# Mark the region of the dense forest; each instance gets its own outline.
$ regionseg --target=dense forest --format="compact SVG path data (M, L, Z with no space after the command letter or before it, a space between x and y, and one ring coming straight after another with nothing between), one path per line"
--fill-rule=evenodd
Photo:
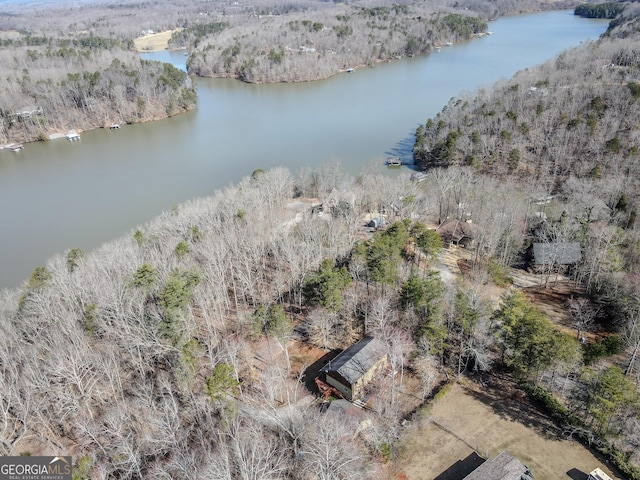
M547 208L545 215L550 220L541 227L549 238L581 241L593 259L578 275L577 279L585 282L591 291L598 292L609 284L612 273L635 272L638 267L637 248L637 213L640 206L640 186L638 182L638 149L640 142L637 124L640 113L638 71L637 28L632 21L608 31L600 41L568 51L538 68L522 71L512 79L472 97L452 99L438 115L417 128L414 156L417 165L425 169L465 165L482 174L498 178L516 178L530 182L537 191L537 198L552 197L563 204ZM629 13L637 15L637 8Z
M161 118L194 108L196 101L195 89L187 75L171 65L141 60L133 50L131 43L102 37L84 35L71 39L62 39L49 36L36 36L15 32L0 40L0 59L4 70L0 99L0 144L36 140L47 140L51 134L64 133L73 129L83 130L108 126L115 123L132 123Z
M255 16L253 22L225 30L200 41L189 56L188 70L202 76L236 77L246 82L289 82L314 80L327 77L344 70L401 57L427 53L446 43L465 40L487 32L487 22L476 15L449 12L440 13L428 5L395 4L366 8L359 6L342 6L330 12L325 10L300 14Z
M589 3L584 3L575 7L575 14L578 15L589 18L598 18L615 19L624 9L625 5L624 3L611 2L607 3L601 3L597 4Z
M196 92L187 74L169 64L141 60L135 53L121 49L106 39L92 37L76 42L57 41L41 37L28 37L23 40L5 42L3 58L6 64L13 66L12 73L6 76L2 86L3 94L0 101L0 143L40 140L48 140L51 134L105 127L112 124L140 122L162 118L191 109L196 104Z
M404 417L424 401L443 381L505 373L558 415L568 435L582 435L609 453L631 478L637 478L638 411L637 324L640 301L636 282L618 285L604 310L587 294L568 304L572 332L594 332L610 308L619 312L612 332L581 347L575 335L560 330L518 288L508 288L514 271L499 261L511 249L523 248L527 237L521 226L535 189L510 178L499 181L467 167L434 170L420 183L405 175L394 179L368 172L351 179L334 164L294 176L285 170L260 171L212 197L191 201L93 252L72 249L37 268L21 288L4 292L1 305L2 454L36 454L63 450L76 458L75 478L311 478L334 479L389 478L385 463L395 455ZM369 428L354 437L356 426L340 414L323 414L305 379L306 368L324 352L348 346L366 334L384 341L391 369L377 380L378 390L368 402ZM442 210L458 204L462 194L472 209L480 252L494 252L470 261L470 271L456 282L439 263L444 241L432 226ZM389 226L372 233L365 219L380 214ZM312 346L320 352L303 361L301 351ZM498 302L486 293L497 286L504 292ZM621 363L610 363L614 352Z
M239 3L205 25L189 25L182 31L174 34L169 46L189 48L190 52L188 66L190 72L207 77L233 77L248 82L294 82L315 80L328 77L342 71L402 57L428 53L446 44L467 40L487 32L487 21L500 15L554 8L567 8L574 5L566 2L489 2L485 1L463 2L436 2L428 0L415 2L379 2L327 3L265 7L245 6Z
M388 177L367 168L352 178L333 163L293 174L285 169L259 171L211 197L190 201L90 253L74 248L38 267L20 288L0 293L0 454L7 455L68 454L74 457L74 478L333 479L386 479L402 439L403 423L445 383L499 377L518 387L555 419L566 437L578 437L598 449L629 479L640 479L640 255L638 169L638 6L631 4L601 40L578 47L494 87L451 102L416 132L415 159L423 174ZM13 46L38 62L79 62L81 70L65 72L64 84L77 110L100 111L91 98L119 84L172 96L171 91L185 91L182 101L189 100L188 78L161 64L131 63L125 39L115 39L63 44L56 40ZM378 376L376 393L367 401L368 428L360 430L352 418L322 410L329 404L315 394L309 366L329 350L345 348L366 335L376 336L387 350L389 370ZM557 257L532 268L529 257L533 243L579 245L580 259L565 267ZM521 278L532 279L538 291L550 291L560 283L571 291L560 308L562 315L550 316ZM9 83L49 91L34 62ZM91 60L104 54L101 45L124 52L96 75ZM455 275L442 259L457 252L460 273ZM204 35L225 33L227 25L204 29ZM75 52L59 60L49 56L62 49ZM463 249L461 230L470 241Z
M582 261L570 269L571 278L587 290L582 302L567 305L580 333L579 323L589 318L588 323L598 322L610 333L599 342L584 349L584 363L590 366L593 354L606 356L619 351L626 352L623 361L609 366L607 370L586 368L577 377L584 386L606 380L594 380L593 375L611 375L628 384L616 392L616 398L631 402L631 419L615 425L610 416L628 407L605 408L592 413L591 427L605 414L607 425L581 432L590 439L594 433L605 446L607 436L615 431L619 441L638 434L637 419L640 339L637 326L639 310L638 282L640 242L637 215L640 204L638 153L640 138L638 131L640 88L638 81L638 5L629 4L600 40L565 52L540 67L519 72L514 78L467 97L452 99L442 111L417 129L414 156L416 164L431 175L440 175L440 169L470 171L471 177L527 185L528 201L519 205L527 222L518 241L500 234L500 222L491 223L497 228L495 245L476 245L476 255L490 257L503 266L521 264L528 245L541 241L551 245L576 244L580 246ZM468 190L460 189L456 201L438 212L439 222L451 218L476 220L483 203ZM542 399L561 420L579 429L585 428L584 419L580 422L576 400L585 394L575 392L559 395L560 403L546 392ZM501 223L510 218L509 211L491 209ZM548 275L557 270L561 262L553 261L544 267ZM536 380L535 390L546 382L543 375ZM631 469L625 473L636 479L639 471ZM637 451L637 438L626 447ZM554 390L552 382L544 387Z
M142 34L143 30L162 30L178 28L186 17L196 18L199 10L191 3L159 2L153 5L131 1L118 3L84 2L47 2L37 5L22 3L3 3L0 9L0 74L3 79L0 89L0 144L49 139L52 134L63 134L70 130L83 130L123 123L134 123L164 118L194 108L196 104L195 88L188 76L170 65L141 60L131 41ZM182 20L175 18L180 11L184 13Z

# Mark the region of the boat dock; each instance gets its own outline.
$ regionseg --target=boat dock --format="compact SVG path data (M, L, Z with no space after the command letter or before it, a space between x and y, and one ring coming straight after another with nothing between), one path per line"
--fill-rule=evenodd
M75 130L71 130L66 134L66 138L70 141L80 140L80 136Z
M385 161L386 165L390 167L396 167L402 166L402 162L400 158L390 158Z
M17 152L23 150L24 147L23 144L19 143L11 143L6 145L5 144L4 148L14 152Z

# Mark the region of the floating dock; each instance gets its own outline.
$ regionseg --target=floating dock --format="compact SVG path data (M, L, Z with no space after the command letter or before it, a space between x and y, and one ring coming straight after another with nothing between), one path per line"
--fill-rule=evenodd
M24 147L23 144L19 143L13 143L6 145L4 148L14 152L17 152L23 150Z

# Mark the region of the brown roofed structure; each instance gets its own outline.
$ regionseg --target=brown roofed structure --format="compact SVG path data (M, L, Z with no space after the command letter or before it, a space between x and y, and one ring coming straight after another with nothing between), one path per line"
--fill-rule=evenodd
M477 232L477 228L475 224L469 222L465 222L457 220L450 220L445 222L436 230L447 244L453 244L466 247L472 244Z

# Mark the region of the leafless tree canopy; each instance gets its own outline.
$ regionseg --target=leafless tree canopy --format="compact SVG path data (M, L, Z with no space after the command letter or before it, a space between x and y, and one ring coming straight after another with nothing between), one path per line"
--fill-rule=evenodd
M369 169L352 178L334 164L294 174L282 168L259 172L210 197L190 201L90 253L72 249L36 268L20 288L0 293L0 454L65 452L75 456L79 478L327 479L386 478L383 464L394 452L409 397L419 406L445 376L484 375L503 366L523 342L532 348L518 352L526 366L507 365L560 396L577 412L594 412L595 421L566 431L578 435L596 425L630 464L638 464L637 386L640 381L640 326L638 202L638 127L637 35L632 17L601 40L565 53L553 61L470 97L454 101L416 133L416 159L428 168L425 176L389 178ZM140 28L159 29L197 25L199 17L224 16L230 25L213 35L271 23L300 43L305 28L333 36L341 22L356 31L368 22L382 22L380 5L335 5L277 2L256 13L241 5L225 4L205 13L199 4L158 5L156 18L145 3L56 7L28 22L20 9L2 15L5 90L13 94L0 96L4 131L41 132L43 122L51 128L152 117L189 108L193 93L187 77L166 66L139 61L126 43ZM591 371L584 369L580 344L557 330L510 288L499 309L485 294L489 282L508 284L507 267L522 266L527 248L534 239L580 243L582 260L566 274L585 287L585 300L570 306L579 337L603 321L623 344L618 356ZM377 336L386 346L390 367L376 379L366 429L359 420L319 412L289 351L294 344L325 349L345 347L365 334ZM450 269L421 242L446 219L474 225L466 273L455 282ZM325 259L354 281L344 282L335 310L305 303L304 285ZM523 2L460 2L482 18L522 8ZM599 408L597 391L607 379L623 386L616 409ZM190 32L185 41L199 41L193 61L216 49L213 39ZM513 340L520 317L512 311L529 313L538 330ZM365 224L371 216L385 215L390 228L373 233ZM387 29L397 28L401 4L389 8ZM536 336L552 345L534 357ZM405 4L408 12L427 12L428 5ZM431 16L442 21L455 7L451 5ZM335 9L355 19L351 24L335 17ZM277 41L266 27L262 40ZM256 56L254 73L266 65ZM323 216L313 212L316 204L323 203ZM63 109L69 117L48 116ZM424 21L406 27L425 28Z

